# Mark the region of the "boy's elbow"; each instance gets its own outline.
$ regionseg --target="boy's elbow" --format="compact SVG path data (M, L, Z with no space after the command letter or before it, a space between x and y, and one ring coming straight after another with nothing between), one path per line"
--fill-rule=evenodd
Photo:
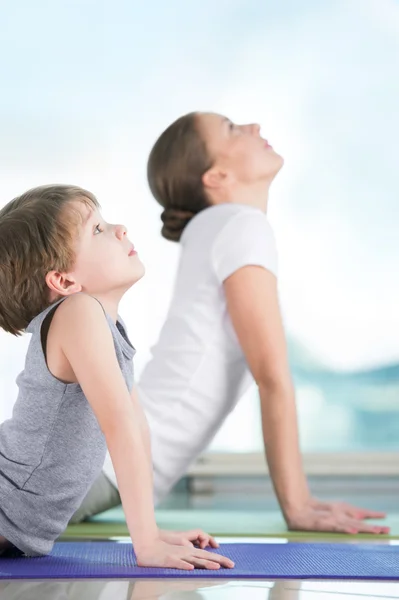
M100 426L103 433L107 440L113 438L122 436L125 431L130 431L135 422L134 416L131 410L127 409L110 411L100 419Z

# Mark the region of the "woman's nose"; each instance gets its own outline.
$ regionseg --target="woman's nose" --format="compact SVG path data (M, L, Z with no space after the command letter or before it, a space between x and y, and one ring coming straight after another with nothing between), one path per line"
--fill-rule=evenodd
M123 237L127 235L127 229L124 225L120 224L119 224L115 226L115 232L118 239L123 239Z
M259 134L261 128L259 124L255 123L251 123L251 124L246 125L245 124L244 129L247 134L254 135L259 135Z

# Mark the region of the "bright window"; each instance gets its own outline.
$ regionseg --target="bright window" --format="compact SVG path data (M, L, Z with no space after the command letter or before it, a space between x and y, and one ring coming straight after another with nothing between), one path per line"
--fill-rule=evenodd
M129 293L120 308L138 351L137 372L141 370L156 339L166 313L178 257L177 247L160 239L159 209L148 193L145 177L146 159L153 140L170 121L184 113L194 109L219 111L238 122L259 121L266 136L285 157L285 166L271 190L270 215L279 246L281 298L297 391L303 449L311 451L390 450L399 448L399 247L398 243L399 37L399 4L393 0L314 1L204 0L200 3L154 0L142 4L125 0L71 3L36 2L10 3L2 8L0 50L3 57L0 102L0 187L2 204L31 186L53 182L75 183L93 191L103 204L106 219L124 221L147 266L147 278ZM262 449L257 396L253 389L212 444L215 451L254 451ZM27 341L0 334L0 420L9 417L17 391L13 381L23 365Z

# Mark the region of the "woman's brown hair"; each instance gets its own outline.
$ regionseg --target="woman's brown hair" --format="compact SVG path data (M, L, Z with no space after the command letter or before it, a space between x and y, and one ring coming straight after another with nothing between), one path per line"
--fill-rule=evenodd
M201 137L198 125L198 117L196 113L190 113L178 119L165 130L158 139L152 149L148 160L147 173L149 186L154 197L164 209L161 215L163 225L161 234L168 240L179 241L184 229L193 216L210 205L202 180L202 176L212 165L205 143Z

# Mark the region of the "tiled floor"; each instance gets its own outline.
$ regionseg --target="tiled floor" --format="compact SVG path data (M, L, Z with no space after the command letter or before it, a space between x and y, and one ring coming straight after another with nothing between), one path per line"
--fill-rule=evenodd
M132 581L114 581L100 580L78 581L52 581L0 582L0 600L345 600L399 599L399 582L359 582L278 580L280 581L252 580L217 581L212 579L206 580L144 580ZM276 540L242 538L238 539L224 538L220 542L276 542ZM286 543L280 538L279 543Z

